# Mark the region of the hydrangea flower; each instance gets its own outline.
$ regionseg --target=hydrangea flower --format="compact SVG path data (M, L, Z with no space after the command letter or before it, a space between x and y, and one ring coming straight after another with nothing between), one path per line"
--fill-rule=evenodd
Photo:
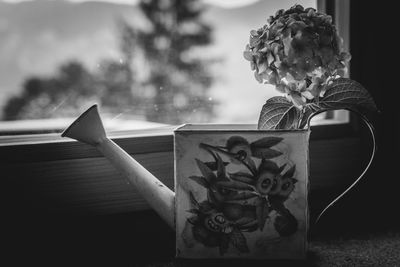
M338 34L330 16L319 12L312 8L304 8L300 5L296 5L287 10L282 9L268 19L268 23L258 30L252 30L250 34L250 40L244 52L244 57L249 60L256 79L260 83L274 84L278 91L285 93L295 106L301 109L309 100L316 100L324 94L327 85L335 78L342 76L346 73L346 65L351 55L343 50L343 40Z

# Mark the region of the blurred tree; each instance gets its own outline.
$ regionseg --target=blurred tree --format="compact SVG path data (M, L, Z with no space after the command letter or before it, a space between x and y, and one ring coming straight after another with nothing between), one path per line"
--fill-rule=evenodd
M85 102L95 100L93 99L97 94L96 78L89 72L85 69L83 65L76 61L72 61L61 65L56 75L51 78L46 78L32 77L27 79L24 84L22 93L9 99L3 110L3 120L31 119L56 117L76 116Z
M21 95L10 98L3 109L3 119L8 120L41 118L75 116L90 103L96 102L101 104L103 111L117 114L122 113L145 116L146 120L167 123L181 123L185 121L193 121L200 122L208 120L213 114L214 102L209 99L208 90L213 80L209 69L211 61L196 56L195 48L208 45L211 41L211 28L200 19L203 9L198 0L142 0L139 6L148 27L138 28L131 26L123 20L119 20L121 57L118 61L109 59L101 62L96 73L91 73L79 62L72 61L61 65L56 76L49 78L33 77L26 80Z
M97 73L98 81L98 85L101 89L101 95L98 95L101 101L102 110L105 109L110 113L114 113L131 112L132 106L138 104L139 99L134 97L132 89L134 83L131 68L127 63L122 63L111 60L105 60L100 64L99 72Z
M140 84L144 100L140 109L144 110L147 120L168 123L180 123L184 121L207 121L213 113L214 102L209 99L208 90L213 81L210 69L211 61L197 57L194 48L209 45L211 41L211 28L200 19L204 8L198 0L142 0L139 5L148 23L146 29L135 29L126 24L125 29L125 42L131 43L134 38L136 42L135 49L139 49L143 54L143 60L140 68L141 72ZM131 46L125 45L128 51Z

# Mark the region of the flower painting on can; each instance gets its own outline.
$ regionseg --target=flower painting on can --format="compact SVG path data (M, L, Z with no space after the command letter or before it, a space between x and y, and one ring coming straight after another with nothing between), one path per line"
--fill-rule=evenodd
M233 258L237 257L260 258L304 258L307 245L308 211L307 204L308 168L308 141L309 131L304 130L290 131L270 131L250 130L247 126L235 125L235 129L224 129L210 126L208 130L194 125L185 125L175 131L176 219L177 256L185 258L217 258L222 257Z

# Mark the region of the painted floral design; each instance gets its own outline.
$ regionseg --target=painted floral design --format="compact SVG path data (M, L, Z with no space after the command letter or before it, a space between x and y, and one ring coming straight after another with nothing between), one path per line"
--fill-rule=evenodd
M249 252L244 232L263 231L271 212L275 212L273 227L280 236L289 236L297 232L298 224L296 219L285 205L286 201L295 188L297 181L294 177L296 167L288 162L280 166L272 160L284 154L275 147L284 140L280 137L264 137L251 143L246 139L240 136L231 136L224 146L214 146L203 142L198 146L209 153L213 160L209 161L195 160L202 176L190 176L189 178L207 190L207 199L201 202L195 199L194 195L190 192L191 208L188 212L194 214L186 220L192 225L192 233L195 240L208 247L218 247L220 255L224 254L231 246L241 253ZM235 171L229 173L230 169Z

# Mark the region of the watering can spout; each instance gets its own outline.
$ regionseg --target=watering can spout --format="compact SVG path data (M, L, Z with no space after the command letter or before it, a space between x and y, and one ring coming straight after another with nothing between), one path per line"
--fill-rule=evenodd
M171 190L155 177L139 163L115 143L107 137L102 121L99 114L97 105L94 105L81 115L62 133L61 137L68 137L93 146L98 150L111 162L114 167L128 179L129 183L133 185L150 206L165 220L170 227L175 228L175 194Z
M63 137L68 137L90 145L95 145L99 144L102 140L106 139L106 135L103 124L99 115L97 104L95 104L88 109L77 118L61 135Z

